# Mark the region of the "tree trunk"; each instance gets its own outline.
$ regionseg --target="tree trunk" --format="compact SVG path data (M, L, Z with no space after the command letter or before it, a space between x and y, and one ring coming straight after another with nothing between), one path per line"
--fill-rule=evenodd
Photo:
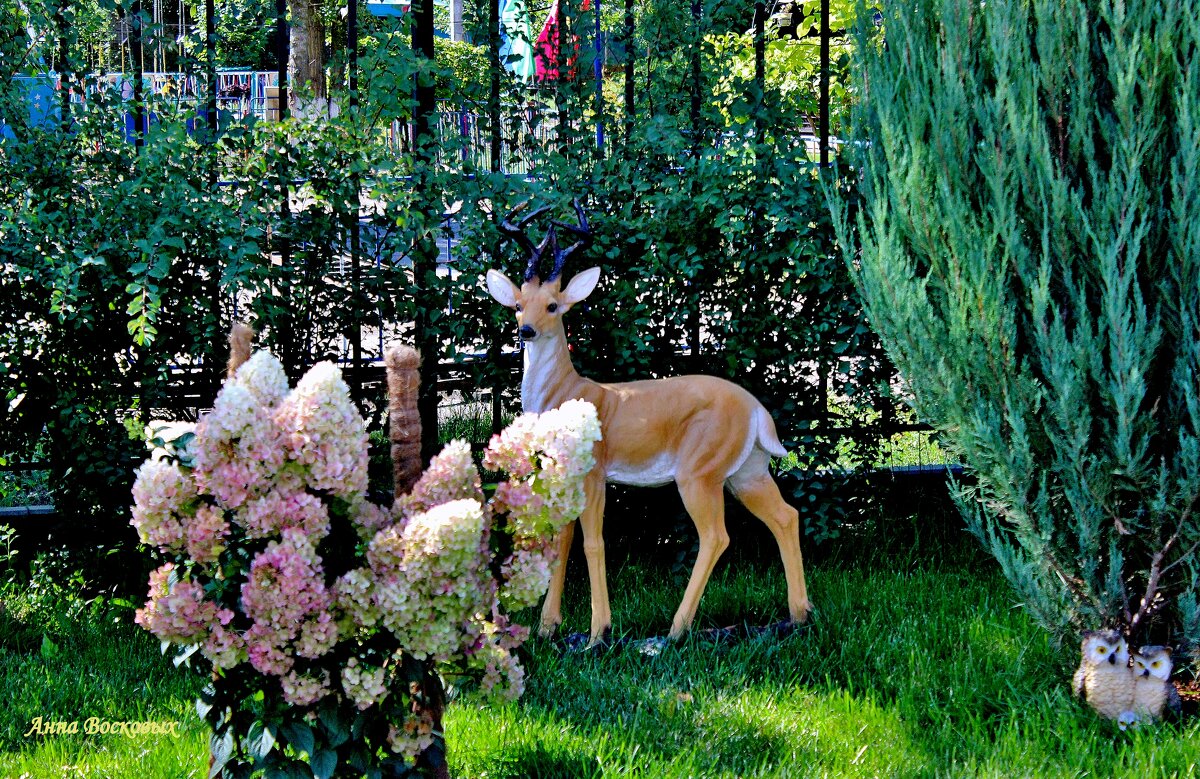
M291 15L291 55L289 82L292 88L293 102L296 90L302 90L316 98L326 98L326 93L324 45L325 33L319 5L315 0L289 0Z

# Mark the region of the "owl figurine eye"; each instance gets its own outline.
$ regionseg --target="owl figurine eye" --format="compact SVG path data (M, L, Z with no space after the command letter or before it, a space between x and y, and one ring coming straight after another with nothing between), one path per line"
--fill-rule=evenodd
M1109 653L1109 648L1105 646L1099 645L1096 650L1098 655L1103 655Z

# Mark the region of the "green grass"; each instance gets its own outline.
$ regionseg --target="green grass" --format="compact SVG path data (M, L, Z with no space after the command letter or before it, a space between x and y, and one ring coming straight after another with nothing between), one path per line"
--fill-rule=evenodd
M527 694L517 705L490 705L468 694L451 705L445 725L455 777L723 777L1194 776L1200 763L1200 719L1123 734L1069 697L1067 689L1073 659L1071 649L1056 649L1012 602L1010 591L995 572L940 565L910 556L873 566L815 566L809 572L810 590L819 610L810 628L790 636L734 640L719 644L693 638L649 654L631 643L596 652L565 652L545 642L532 643ZM205 735L190 705L200 681L171 667L151 638L103 609L48 619L46 595L41 610L9 608L0 618L0 777L201 777L206 764ZM779 565L773 560L719 567L700 607L699 627L778 620L785 594ZM668 572L633 564L610 572L617 633L636 639L665 634L682 589ZM61 719L180 720L181 737L52 736L23 738L32 716ZM587 610L582 566L574 567L566 601L566 632L586 630ZM57 649L42 650L45 634Z

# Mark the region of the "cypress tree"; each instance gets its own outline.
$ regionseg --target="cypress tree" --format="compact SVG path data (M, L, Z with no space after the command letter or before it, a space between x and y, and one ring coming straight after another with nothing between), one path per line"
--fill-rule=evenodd
M1196 648L1200 635L1198 546L1200 542L1200 192L1200 0L1145 2L1057 0L912 0L884 5L882 26L859 32L856 72L859 76L854 173L862 198L855 214L831 197L840 237L875 326L906 382L914 407L967 466L971 478L956 486L956 499L970 529L994 556L1031 614L1060 639L1099 626L1117 627L1132 638Z

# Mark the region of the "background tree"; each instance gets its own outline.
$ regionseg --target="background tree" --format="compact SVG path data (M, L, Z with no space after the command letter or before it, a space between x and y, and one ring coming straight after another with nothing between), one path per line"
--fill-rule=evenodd
M291 86L308 91L316 98L326 98L326 80L325 25L322 13L322 0L289 0L290 17L289 21L290 41L289 82Z
M1195 647L1200 633L1197 501L1200 496L1200 104L1200 3L1093 3L1076 0L924 0L886 9L882 39L859 38L857 71L862 74L859 124L864 203L855 252L852 217L840 212L840 234L875 325L911 390L914 406L968 466L974 479L958 488L958 502L970 528L997 559L1032 615L1061 638L1080 628L1115 625L1134 636Z

